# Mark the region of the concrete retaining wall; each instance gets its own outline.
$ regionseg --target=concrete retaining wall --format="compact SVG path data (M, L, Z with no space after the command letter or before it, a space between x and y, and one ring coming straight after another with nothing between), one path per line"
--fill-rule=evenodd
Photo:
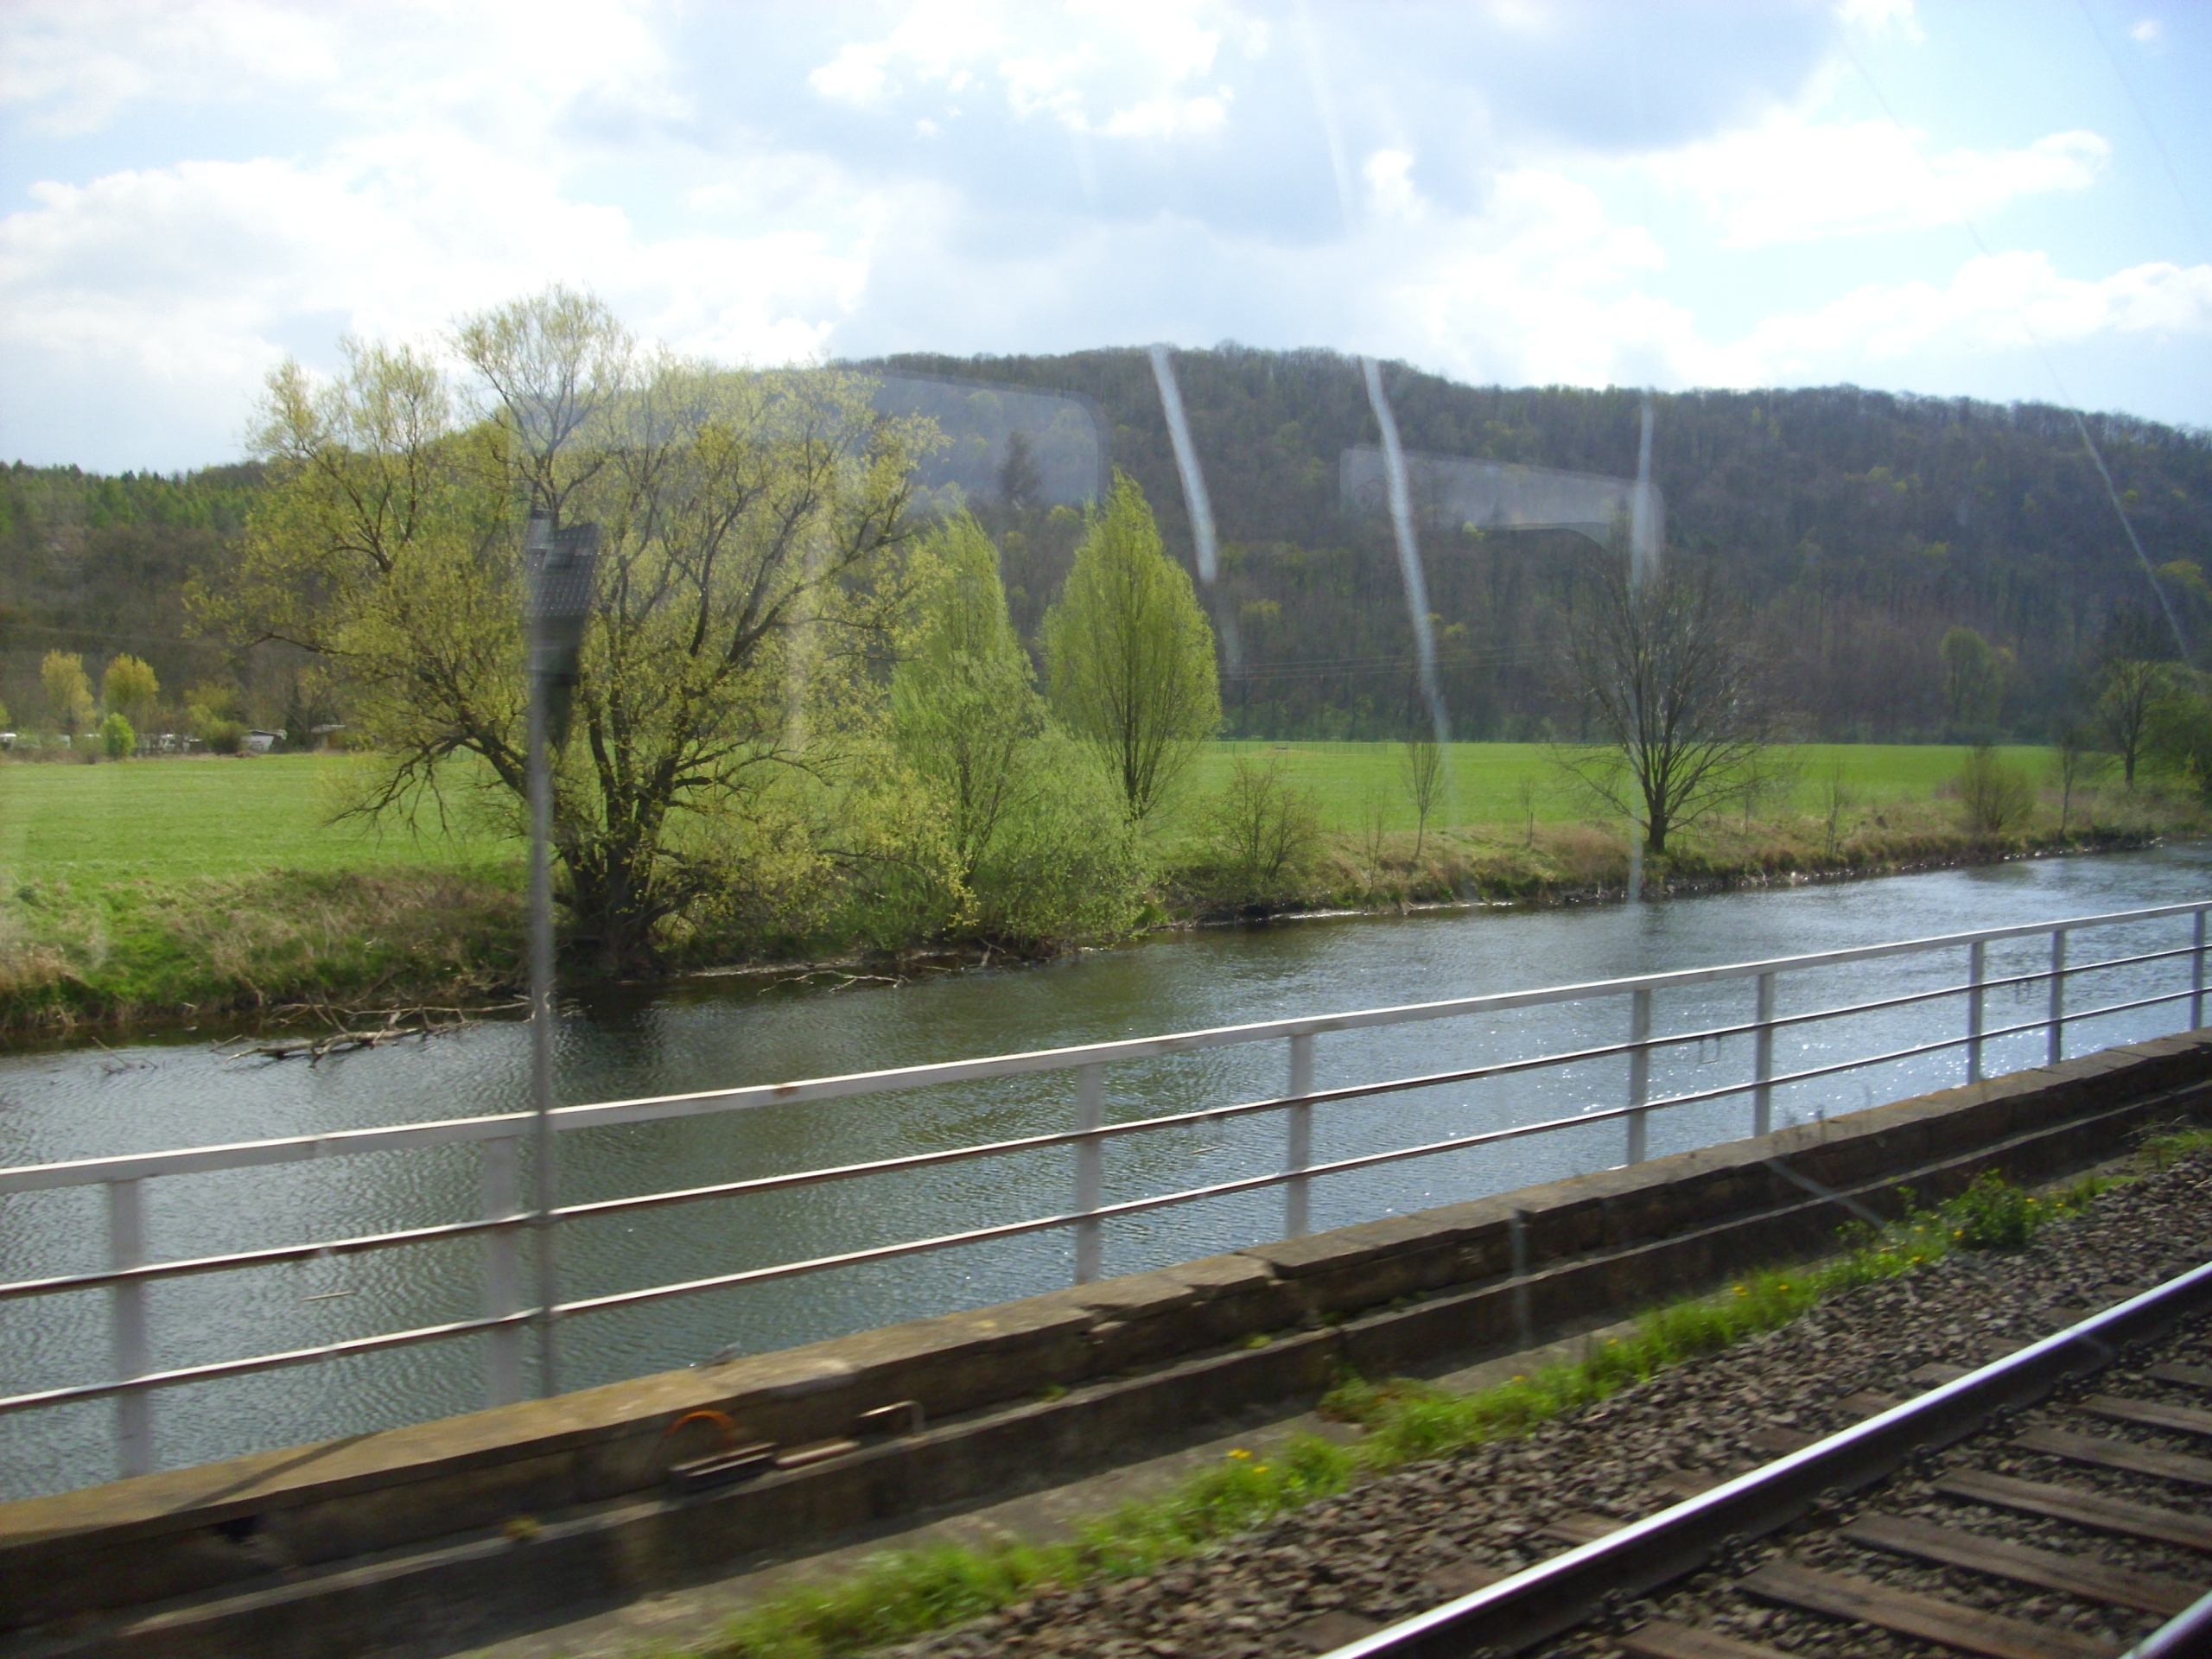
M1560 1326L1707 1286L1748 1264L1822 1251L1849 1212L1782 1172L1886 1212L1901 1182L1927 1198L1954 1192L1986 1167L2037 1179L2114 1155L2142 1126L2212 1107L2212 1029L2120 1049L1743 1141L962 1313L460 1417L0 1506L0 1625L42 1649L72 1627L99 1651L346 1653L377 1642L439 1651L459 1618L490 1628L524 1610L641 1592L719 1572L753 1551L791 1549L918 1510L1072 1477L1228 1409L1313 1396L1345 1369L1381 1375L1443 1357L1507 1351ZM666 1495L668 1465L712 1448L712 1424L670 1427L690 1411L721 1412L753 1439L791 1445L849 1434L861 1412L904 1400L920 1402L931 1427L687 1499ZM523 1516L527 1545L502 1531Z

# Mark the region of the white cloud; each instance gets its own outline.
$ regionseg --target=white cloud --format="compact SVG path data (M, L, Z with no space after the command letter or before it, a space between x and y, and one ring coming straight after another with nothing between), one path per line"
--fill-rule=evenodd
M2041 252L2011 252L1971 258L1945 287L1924 281L1863 287L1813 312L1770 317L1712 359L1716 378L1730 384L1750 385L1816 378L1860 378L1930 349L1959 353L2004 353L2044 345L2070 345L2103 336L2149 334L2168 338L2212 336L2212 264L2183 267L2163 262L2137 265L2096 280L2063 278Z
M2145 17L2133 24L2128 31L2131 38L2146 48L2155 48L2162 43L2164 31L2161 21L2153 17Z
M1188 85L1211 72L1225 32L1200 20L1198 8L1166 0L1080 0L1058 10L1003 0L918 0L898 23L879 39L847 42L807 77L817 93L835 102L867 108L906 95L953 96L982 79L995 82L1007 109L1019 118L1049 118L1071 132L1116 138L1160 140L1213 133L1225 125L1233 92L1224 85L1192 92ZM1243 55L1255 58L1268 48L1264 24L1236 29Z
M1975 221L2022 196L2087 188L2096 181L2110 156L2111 145L2095 132L2075 130L2050 134L2023 149L1995 150L1958 149L1924 159L1914 137L1889 122L1821 123L1784 111L1755 128L1745 128L1649 158L1643 164L1667 188L1689 195L1722 226L1726 245L1738 247L1920 229L1955 223L1961 213Z
M1878 36L1893 29L1908 41L1917 42L1924 38L1914 0L1840 0L1835 9L1838 20L1848 28Z

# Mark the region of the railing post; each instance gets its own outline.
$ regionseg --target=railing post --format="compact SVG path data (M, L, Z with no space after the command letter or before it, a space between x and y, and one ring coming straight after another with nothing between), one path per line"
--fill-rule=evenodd
M1773 1021L1776 1010L1777 975L1770 970L1757 976L1757 995L1755 1046L1754 1135L1765 1135L1772 1130Z
M1103 1064L1092 1063L1080 1067L1077 1128L1085 1138L1076 1144L1075 1211L1083 1218L1076 1225L1075 1278L1077 1284L1091 1283L1101 1276L1103 1266L1103 1226L1096 1213L1103 1201L1103 1144L1096 1132L1103 1127Z
M483 1313L495 1319L523 1310L520 1230L511 1226L485 1235ZM520 1215L519 1136L507 1135L483 1142L482 1200L484 1219L498 1221ZM489 1333L486 1362L489 1404L500 1405L518 1402L523 1397L524 1330L518 1324L495 1328Z
M1302 1098L1313 1093L1313 1036L1309 1033L1290 1037L1288 1095L1300 1103L1287 1108L1286 1171L1291 1177L1286 1185L1285 1212L1285 1237L1301 1237L1310 1231L1310 1178L1301 1173L1311 1163L1312 1106Z
M2204 1025L2203 1008L2206 978L2207 933L2207 912L2200 908L2194 916L2192 966L2192 995L2190 1003L2190 1030L2200 1029Z
M145 1285L128 1281L111 1287L111 1353L116 1378L124 1380L144 1375L150 1368ZM128 1179L106 1182L110 1268L116 1271L142 1266L146 1260L142 1180ZM154 1466L150 1394L136 1389L116 1395L115 1433L119 1475L125 1478L150 1473Z
M1986 941L1976 939L1969 948L1969 988L1967 1014L1967 1083L1982 1081L1984 1042L1986 965Z
M2067 944L2066 930L2059 928L2052 931L2050 987L2047 1059L2049 1063L2058 1063L2063 1057L2064 989Z
M1647 1155L1647 1113L1641 1109L1649 1097L1649 1042L1651 1028L1651 991L1647 987L1632 992L1630 1040L1629 1104L1634 1109L1628 1116L1627 1161L1631 1164L1643 1162Z

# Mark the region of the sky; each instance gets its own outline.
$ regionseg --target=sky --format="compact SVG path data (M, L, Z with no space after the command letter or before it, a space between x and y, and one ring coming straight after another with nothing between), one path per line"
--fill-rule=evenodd
M1112 345L1324 346L1397 359L1473 383L1738 386L1851 384L1936 395L2060 402L2212 426L2212 4L2204 0L1508 0L1451 4L1061 0L783 3L190 0L0 0L0 460L171 471L245 455L264 377L288 355L327 371L345 335L434 340L458 317L561 281L596 290L640 334L734 365L896 353L1039 353Z

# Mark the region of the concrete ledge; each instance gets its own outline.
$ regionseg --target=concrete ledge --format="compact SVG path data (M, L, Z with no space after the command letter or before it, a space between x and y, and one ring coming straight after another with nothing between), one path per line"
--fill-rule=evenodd
M497 1557L504 1574L575 1596L632 1592L728 1567L730 1560L1019 1484L1022 1467L1065 1476L1211 1414L1318 1393L1343 1366L1376 1374L1524 1340L1516 1308L1532 1305L1540 1328L1637 1305L1708 1283L1746 1262L1822 1249L1848 1211L1788 1180L1772 1160L1880 1211L1903 1180L1927 1198L1955 1191L1986 1166L2040 1177L2108 1156L2142 1125L2212 1104L2212 1030L2106 1052L1724 1146L977 1310L526 1404L0 1506L0 1629L92 1618L113 1643L142 1628L150 1651L188 1653L208 1617L181 1605L133 1621L124 1610L189 1597L287 1637L270 1651L321 1652L308 1586L356 1585L371 1625L397 1619L436 1583ZM861 1411L904 1398L924 1403L931 1431L692 1500L661 1497L668 1462L706 1448L667 1431L683 1413L709 1408L734 1417L749 1436L795 1443L845 1433ZM526 1549L492 1530L518 1516L551 1518ZM388 1553L406 1562L416 1599L391 1595ZM1526 1278L1510 1278L1515 1215L1525 1236Z

